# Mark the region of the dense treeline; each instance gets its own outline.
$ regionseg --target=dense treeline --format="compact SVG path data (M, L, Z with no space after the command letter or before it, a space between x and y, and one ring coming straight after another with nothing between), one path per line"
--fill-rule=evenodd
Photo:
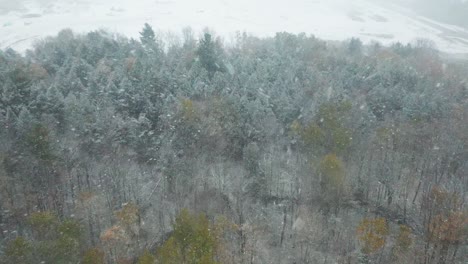
M467 67L461 62L447 64L425 40L414 45L364 46L358 39L337 43L326 42L304 34L279 33L274 37L261 39L241 33L229 47L208 31L197 40L190 29L185 29L180 40L164 41L146 24L139 41L98 31L79 36L67 29L39 43L23 56L10 49L0 52L0 263L410 263L461 263L466 260L468 212L466 206L468 179L468 112Z

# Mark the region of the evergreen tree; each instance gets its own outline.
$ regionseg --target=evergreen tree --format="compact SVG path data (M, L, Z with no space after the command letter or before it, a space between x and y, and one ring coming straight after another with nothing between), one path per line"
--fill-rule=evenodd
M205 33L203 38L199 42L197 53L199 60L202 65L208 72L211 79L216 71L222 71L222 67L221 62L219 56L219 48L216 42L212 40L212 35L208 33Z
M153 45L156 42L155 33L152 27L147 23L145 23L144 26L143 30L140 33L140 39L141 43L145 46Z

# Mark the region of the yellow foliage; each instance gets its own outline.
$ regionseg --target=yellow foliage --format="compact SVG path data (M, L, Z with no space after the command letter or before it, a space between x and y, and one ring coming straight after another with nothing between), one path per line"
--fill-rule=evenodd
M41 234L47 233L51 228L57 224L57 218L53 213L46 211L44 212L35 212L31 214L28 220L33 229Z
M291 123L290 128L290 129L293 135L301 135L302 131L302 126L298 120L295 120Z
M165 264L183 264L187 263L196 264L213 264L217 263L215 260L216 253L219 242L215 233L215 228L203 214L197 215L193 215L188 212L188 210L184 209L179 214L176 219L172 236L158 249L158 259Z
M352 106L352 105L349 101L345 101L337 104L327 103L321 105L319 109L318 116L318 118L323 121L322 122L325 126L329 127L333 127L338 126L344 114L351 110Z
M376 130L377 139L378 138L381 142L385 142L385 141L390 139L393 132L393 129L386 127L381 127Z
M145 250L143 254L138 258L138 260L137 264L154 264L155 262L155 257L147 250Z
M388 226L386 220L383 218L374 218L376 219L364 218L361 222L357 229L358 237L362 244L363 243L362 251L366 254L371 254L381 249L385 244L387 236L389 232Z
M74 239L79 239L82 234L82 230L80 225L78 221L70 220L66 220L59 225L61 226L58 226L58 230L61 235L64 236Z
M412 235L411 230L408 226L404 225L400 225L399 229L399 233L397 238L396 241L396 247L397 245L399 251L404 252L408 251L413 242L411 236Z
M17 237L17 238L8 243L5 249L4 253L6 258L12 263L26 263L29 255L32 249L30 243L25 238L21 237Z
M301 135L303 140L306 145L313 146L320 146L324 144L325 142L325 135L323 131L319 126L314 123L312 123L303 129Z
M348 148L351 143L351 135L350 131L342 127L339 127L332 131L331 130L331 134L333 138L334 144L333 150L337 152L340 152Z
M137 205L133 203L127 203L127 204L123 206L123 208L115 213L116 216L118 220L126 225L130 225L135 223L138 221L139 215L139 209Z
M239 226L234 223L230 221L227 217L223 215L220 215L216 217L215 231L217 231L217 235L220 236L226 231L231 231L238 230Z
M293 123L295 129L301 129L301 137L303 141L307 146L316 148L320 147L325 149L327 151L331 151L339 153L346 150L351 143L351 131L345 127L344 116L345 118L347 113L351 108L351 104L348 102L341 102L343 103L336 104L326 103L320 106L319 110L316 116L316 121L311 123L302 129L299 123Z
M91 249L90 249L85 252L81 263L84 264L103 264L105 263L104 252L98 248L93 248Z
M192 100L188 99L183 99L181 103L181 115L183 119L183 120L192 122L196 121L198 116L197 114Z
M319 167L320 171L324 176L324 183L327 188L332 189L339 190L343 187L344 181L344 166L342 161L333 153L332 153L325 156L320 163Z
M183 263L183 257L178 246L174 237L170 237L163 245L163 246L159 248L158 253L158 257L161 261L161 263L170 264L178 264Z

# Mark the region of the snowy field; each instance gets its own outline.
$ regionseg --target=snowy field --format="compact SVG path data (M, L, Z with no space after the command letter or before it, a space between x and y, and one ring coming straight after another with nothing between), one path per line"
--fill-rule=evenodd
M359 36L364 42L377 41L386 44L398 41L405 43L412 42L419 38L431 39L441 51L454 54L468 54L468 29L441 23L417 15L412 11L388 4L383 5L371 0L209 0L31 0L0 0L0 49L11 47L20 51L30 48L34 41L57 33L64 28L70 28L78 32L86 32L102 28L132 37L138 37L138 33L145 22L151 24L154 28L163 32L171 31L179 33L183 27L190 26L197 32L208 26L228 41L236 31L244 31L260 36L270 36L279 31L285 31L295 33L305 32L327 40L343 40Z

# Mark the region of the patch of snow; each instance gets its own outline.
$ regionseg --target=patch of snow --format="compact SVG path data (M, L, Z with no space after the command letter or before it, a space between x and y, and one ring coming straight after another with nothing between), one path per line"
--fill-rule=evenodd
M244 31L260 36L271 36L278 32L285 31L293 33L305 32L327 40L345 40L358 36L365 44L376 40L386 45L398 41L405 43L413 42L417 39L424 38L432 40L440 50L449 53L468 53L468 29L437 22L417 15L411 11L395 8L368 0L293 0L289 1L269 0L202 0L198 1L186 0L140 0L136 1L124 0L76 0L72 1L44 0L18 0L21 6L16 5L7 12L0 13L0 21L8 21L8 26L0 27L0 49L11 47L23 51L30 47L35 40L56 34L64 28L70 28L77 32L82 33L103 28L129 37L138 38L144 23L149 23L157 30L180 32L185 26L190 26L197 32L201 32L205 27L209 27L227 40L233 39L236 31Z

